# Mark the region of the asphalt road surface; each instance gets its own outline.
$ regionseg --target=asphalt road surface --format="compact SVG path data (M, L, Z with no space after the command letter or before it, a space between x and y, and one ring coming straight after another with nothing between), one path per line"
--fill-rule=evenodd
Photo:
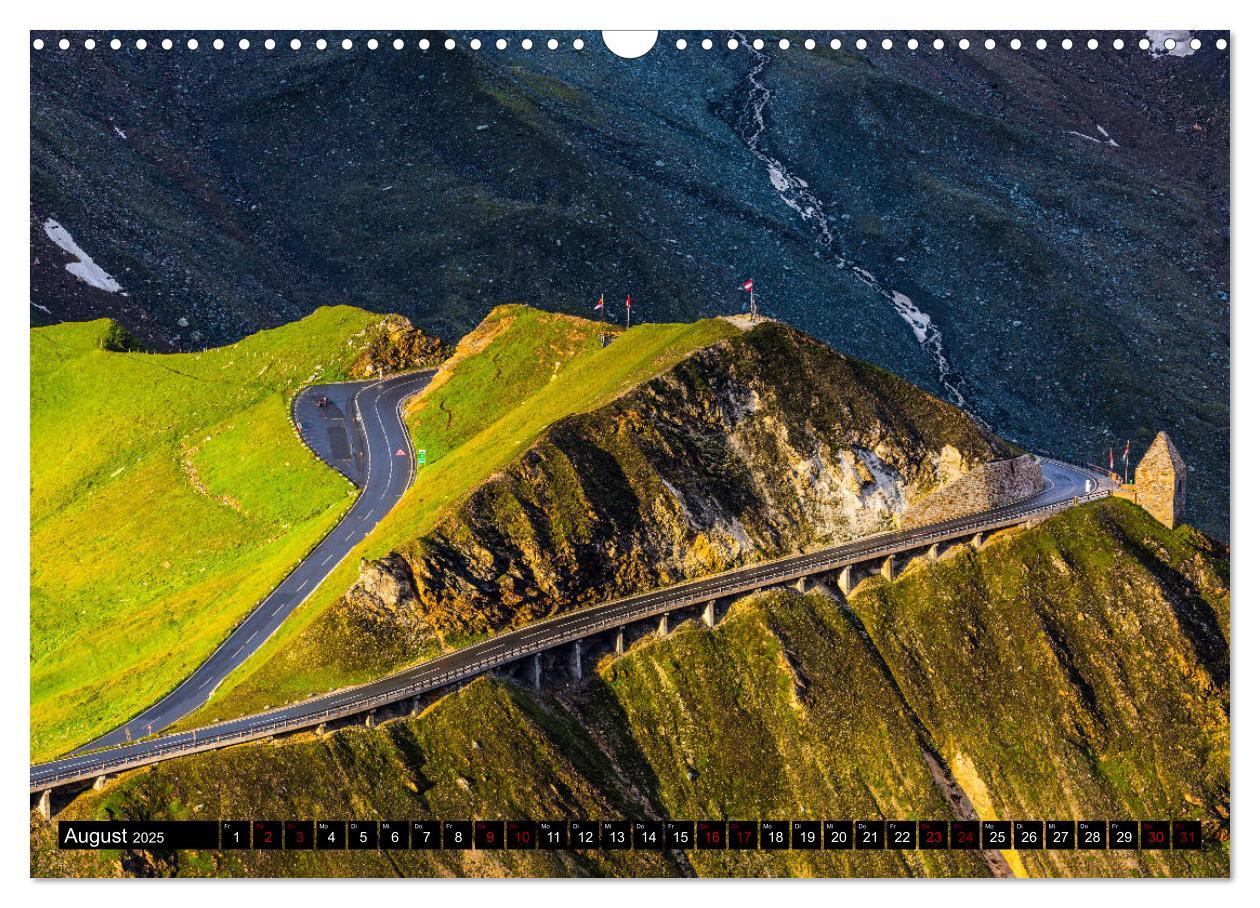
M90 754L78 754L30 768L31 792L59 782L105 774L188 753L216 748L355 714L448 685L498 666L635 621L722 597L734 595L867 560L1018 523L1071 506L1081 498L1107 495L1110 482L1099 473L1056 461L1041 460L1046 483L1041 493L1018 503L979 514L909 530L884 533L818 551L766 561L720 574L581 609L518 628L367 684L339 690L266 712Z
M188 678L161 700L125 724L80 748L77 752L120 744L158 732L204 704L222 681L260 647L358 543L362 541L399 500L414 478L415 460L408 432L400 420L402 402L425 388L435 370L400 374L383 380L311 386L299 393L294 405L294 417L304 441L322 458L363 490L347 514ZM320 397L328 398L327 406L317 406Z

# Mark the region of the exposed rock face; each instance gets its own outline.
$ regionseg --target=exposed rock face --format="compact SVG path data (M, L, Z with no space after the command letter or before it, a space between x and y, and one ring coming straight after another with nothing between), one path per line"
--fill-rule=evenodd
M392 553L379 560L362 562L358 580L337 605L336 620L356 623L365 630L369 639L386 637L412 647L418 647L431 638L428 624L424 619L411 570L404 559L396 553Z
M447 354L445 346L440 339L414 327L408 319L399 315L390 315L368 330L368 338L359 356L351 367L350 374L353 379L375 378L412 368L417 368L435 365L443 360Z
M912 506L901 521L901 526L908 528L938 522L1021 501L1041 491L1044 481L1040 464L1032 455L1026 454L1015 458L983 464L951 482Z
M1016 453L955 409L881 369L848 358L791 328L772 323L707 348L599 410L560 420L503 472L476 490L460 508L399 553L411 569L425 618L438 635L493 630L600 600L699 576L744 563L889 529L909 505L980 464Z

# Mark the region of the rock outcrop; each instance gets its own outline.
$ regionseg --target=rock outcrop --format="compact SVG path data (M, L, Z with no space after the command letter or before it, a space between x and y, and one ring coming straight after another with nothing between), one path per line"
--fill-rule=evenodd
M425 620L438 636L491 631L596 601L730 568L739 564L891 529L912 504L991 460L1010 458L1015 449L976 426L966 415L882 369L852 359L783 324L771 323L699 351L602 408L558 421L507 468L477 489L429 533L396 552L411 570Z
M409 319L392 313L367 330L367 338L359 355L351 367L350 374L351 379L379 378L403 370L437 365L447 356L447 350L442 340L413 326Z

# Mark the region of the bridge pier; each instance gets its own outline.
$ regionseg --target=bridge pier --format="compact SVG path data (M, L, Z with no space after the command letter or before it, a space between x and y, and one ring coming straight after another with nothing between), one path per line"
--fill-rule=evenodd
M852 578L852 565L845 565L838 573L836 579L836 586L840 589L841 593L847 597L851 592L854 586Z
M100 775L94 780L93 787L93 791L100 791L104 789L108 779L108 775Z
M895 578L896 572L896 555L890 554L884 560L881 566L881 574L886 581L891 581Z
M542 657L541 653L535 653L531 658L531 668L533 687L537 690L541 689L542 683Z
M660 615L657 633L661 636L667 636L669 632L669 613L665 612Z
M620 626L617 630L614 643L614 648L616 655L622 655L625 651L625 626Z
M802 576L795 581L793 585L797 592L803 594L808 592L811 587L811 583L809 578L805 576Z
M705 625L710 628L714 627L716 622L715 609L715 601L711 600L705 604L702 614L702 619Z
M368 728L372 728L376 727L375 712L374 710L367 712L365 719L365 726Z
M926 557L929 562L936 562L939 558L939 543L933 543L927 550Z
M581 641L574 641L572 651L572 673L574 682L580 681L582 677L582 652Z
M38 808L41 817L46 821L51 820L51 789L47 789L40 793Z
M412 698L410 710L410 716L415 717L419 716L422 710L422 702L419 696Z
M974 550L980 550L984 540L983 532L978 532L972 537L971 544Z
M320 737L324 736L326 732L326 723L321 722L317 726L315 730L316 735Z

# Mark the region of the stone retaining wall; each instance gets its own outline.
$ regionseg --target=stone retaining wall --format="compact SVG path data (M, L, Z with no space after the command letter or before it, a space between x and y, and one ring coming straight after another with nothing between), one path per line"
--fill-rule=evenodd
M1031 455L1026 454L1016 458L982 464L910 506L900 522L901 528L911 528L968 515L1014 503L1040 492L1045 482L1039 462Z

